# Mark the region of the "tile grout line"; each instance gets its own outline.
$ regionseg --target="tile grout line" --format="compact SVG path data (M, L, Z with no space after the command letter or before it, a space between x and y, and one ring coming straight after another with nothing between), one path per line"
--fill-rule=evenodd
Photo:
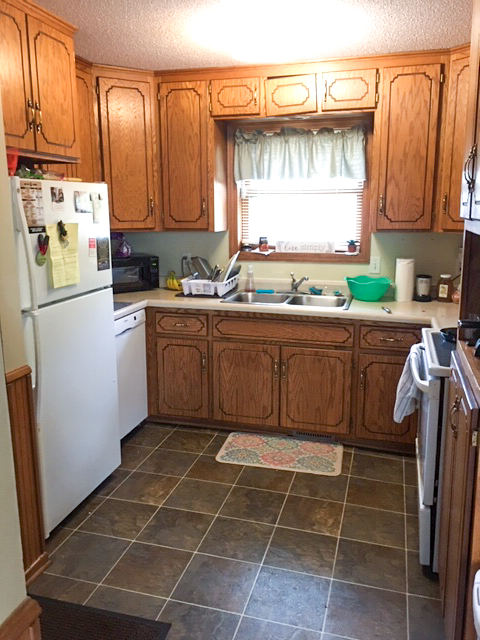
M408 578L408 533L407 526L408 528L407 517L406 487L405 482L406 477L405 458L403 460L403 468L404 484L403 488L404 500L404 526L405 530L404 534L405 538L405 580L406 582L405 587L406 594L405 598L406 602L406 624L407 640L410 640L410 631L409 608L409 600L408 593L409 589Z
M133 545L144 530L150 523L154 517L155 517L162 506L172 493L178 486L193 465L203 453L200 452L187 470L184 476L180 478L168 494L163 500L161 505L158 505L156 510L155 510L150 518L140 530L117 560L109 570L83 604L87 604L90 599L96 592L100 586L104 585L104 582L128 551ZM214 434L206 445L202 451L210 445L216 434ZM152 454L150 454L141 464Z
M228 492L213 518L212 521L193 552L190 559L170 593L156 618L157 622L168 603L172 600L172 596L183 578L203 542L210 531L214 523L219 516L220 512L231 494L236 484L236 480L231 486ZM240 471L236 479L237 481L244 469L243 465ZM184 510L188 512L193 512L190 510Z
M247 598L242 613L241 613L234 633L231 640L235 640L249 603L265 561L267 555L274 535L277 529L279 522L292 487L297 474L298 473L294 472L287 492L276 520L262 559L259 565L258 570Z
M324 636L327 621L328 611L333 583L337 558L341 537L341 532L343 524L344 515L346 506L352 468L355 455L355 448L353 448L351 457L347 482L345 491L344 504L343 502L342 514L340 520L338 532L337 541L331 574L329 588L325 605L324 617L322 627L322 638Z

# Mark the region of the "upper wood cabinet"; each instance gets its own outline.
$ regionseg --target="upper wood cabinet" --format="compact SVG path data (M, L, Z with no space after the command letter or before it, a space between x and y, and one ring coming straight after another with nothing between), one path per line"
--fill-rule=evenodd
M439 223L440 229L447 231L463 230L463 222L460 216L461 186L464 157L464 151L467 117L467 110L469 75L469 57L461 57L451 61L448 85L448 98L443 149L442 154L442 176L438 200L440 217Z
M381 230L427 230L431 228L438 120L441 64L429 64L406 67L390 67L384 69L383 76L382 109L380 133L376 143L380 149L377 214L376 219L376 229Z
M4 114L4 121L7 146L13 146L24 152L35 152L39 154L75 158L79 155L77 137L77 106L75 72L75 59L73 45L73 27L68 36L64 29L55 28L52 17L45 21L1 0L0 5L0 81ZM35 6L30 8L35 14Z
M347 351L289 347L282 347L281 362L281 405L280 424L284 427L331 433L348 433L350 425L350 406L352 359L352 353Z
M154 229L157 225L156 206L156 163L153 111L152 107L154 90L153 83L143 74L141 79L134 79L131 75L119 77L97 77L98 88L103 168L104 178L109 187L111 229L116 230Z
M80 151L80 162L75 167L77 177L86 182L93 182L101 180L98 126L98 120L95 108L96 98L94 82L91 70L89 67L77 61L76 78L78 105L78 135Z
M208 89L210 96L210 109L212 116L260 115L260 77L250 78L224 79L212 80L209 84Z
M265 90L266 112L266 116L277 116L293 114L313 113L317 112L317 101L316 78L315 74L308 75L280 77L265 80Z
M322 111L335 111L361 109L371 109L376 107L378 100L378 93L379 73L377 69L367 69L365 70L337 71L325 72L318 77L319 104L321 104Z

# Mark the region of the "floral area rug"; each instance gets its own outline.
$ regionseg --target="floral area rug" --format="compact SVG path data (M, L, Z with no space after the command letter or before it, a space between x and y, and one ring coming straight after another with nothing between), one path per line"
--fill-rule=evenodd
M340 475L342 466L343 448L342 444L334 444L310 441L288 437L240 433L231 433L216 457L217 461L224 463L231 463L257 467L277 469L331 476Z

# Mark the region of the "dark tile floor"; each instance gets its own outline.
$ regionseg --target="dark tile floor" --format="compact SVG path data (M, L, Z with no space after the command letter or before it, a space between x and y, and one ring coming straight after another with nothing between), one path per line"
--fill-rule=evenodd
M443 639L438 584L425 576L418 562L417 519L415 512L415 467L412 459L345 448L342 476L333 477L269 470L217 463L214 457L227 436L221 433L147 424L135 430L123 445L122 465L52 533L48 545L53 564L31 587L31 593L169 622L173 625L167 640L439 640Z

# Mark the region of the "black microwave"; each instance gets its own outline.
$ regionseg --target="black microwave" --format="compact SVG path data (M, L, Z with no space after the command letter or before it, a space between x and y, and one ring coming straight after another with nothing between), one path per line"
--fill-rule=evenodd
M112 257L112 264L113 286L113 293L123 293L153 289L159 287L159 260L157 256L139 253L133 253L128 257Z

